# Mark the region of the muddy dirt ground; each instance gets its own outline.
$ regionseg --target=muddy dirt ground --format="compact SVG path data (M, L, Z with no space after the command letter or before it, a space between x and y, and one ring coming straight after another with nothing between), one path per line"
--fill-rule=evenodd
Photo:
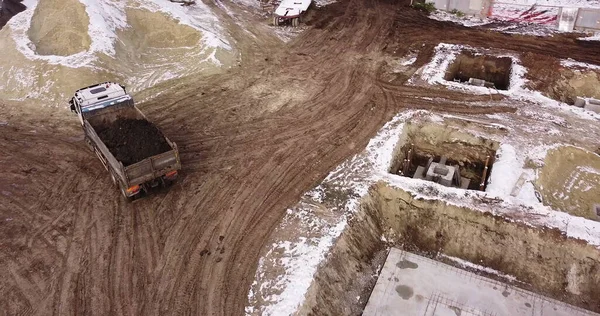
M160 130L154 125L147 120L129 119L121 118L104 127L98 131L98 136L107 146L113 155L126 166L133 164L149 157L163 153L171 149Z
M433 87L429 89L404 85L411 72L431 59L434 46L441 42L506 49L600 64L600 42L580 42L565 34L546 38L500 34L427 19L424 15L408 8L408 1L346 0L317 10L308 24L308 30L286 45L276 38L263 20L238 10L235 19L220 11L231 34L238 40L244 57L240 66L206 78L191 78L159 85L139 95L138 100L162 91L161 95L140 106L143 112L180 146L183 169L179 181L168 190L131 203L122 200L99 161L87 150L77 120L65 109L41 109L4 104L0 113L0 165L3 170L0 182L0 308L8 315L242 315L253 278L261 247L288 207L344 159L361 150L378 129L397 112L411 107L451 113L487 113L514 112L514 108L505 106L475 107L463 102L490 100L489 96L466 95ZM410 52L419 55L412 69L392 80L384 80L385 59L403 56Z

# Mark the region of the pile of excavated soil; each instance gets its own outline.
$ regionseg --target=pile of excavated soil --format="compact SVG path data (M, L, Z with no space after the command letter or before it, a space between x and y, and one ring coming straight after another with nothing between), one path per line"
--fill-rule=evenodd
M543 198L544 204L549 205L553 208L573 215L583 217L594 220L600 220L594 206L600 203L600 162L600 156L592 152L578 148L569 146L563 146L549 151L546 157L544 166L541 170L537 183L540 192Z
M153 12L141 9L127 9L126 11L128 22L131 27L122 33L123 41L133 48L143 50L149 48L164 48L187 47L192 47L198 44L202 36L200 32L189 26L182 24L175 20L159 12Z
M12 17L25 10L26 6L22 4L22 0L0 0L0 29L2 29Z
M577 97L583 97L600 98L600 71L588 69L574 69L561 66L559 58L528 53L523 55L522 59L524 66L528 68L527 78L530 80L530 88L540 91L547 96L553 99L573 105Z
M163 153L171 149L166 141L164 136L157 127L148 121L135 119L123 119L122 118L113 122L98 132L98 136L106 145L114 156L126 166L136 163L146 158Z
M38 3L33 16L28 34L30 39L35 45L35 50L38 55L55 55L66 56L78 53L89 49L91 44L91 39L88 33L89 19L84 5L80 2L76 0L45 0Z

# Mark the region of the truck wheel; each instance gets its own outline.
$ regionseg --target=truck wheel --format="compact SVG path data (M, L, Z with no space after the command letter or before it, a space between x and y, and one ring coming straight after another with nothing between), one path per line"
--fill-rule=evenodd
M298 17L294 18L293 18L291 22L293 27L298 27L300 23L300 22Z
M279 26L279 17L275 16L273 18L273 25L275 26Z

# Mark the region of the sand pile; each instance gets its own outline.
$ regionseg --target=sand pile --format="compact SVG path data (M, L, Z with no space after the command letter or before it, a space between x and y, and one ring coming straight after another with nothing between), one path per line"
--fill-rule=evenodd
M574 215L596 220L600 219L593 208L595 204L600 204L600 163L600 156L592 152L569 146L564 146L549 151L545 159L545 164L540 173L538 181L538 185L543 198L544 204L549 205L553 208Z
M138 9L127 9L126 12L128 21L130 28L124 32L125 38L122 39L135 48L143 50L149 47L158 48L191 47L199 44L201 37L201 33L190 26L180 24L175 20L162 13Z
M0 0L0 29L15 15L25 10L26 6L22 4L22 0Z
M35 45L35 50L38 55L55 55L66 56L89 50L91 42L88 32L89 18L83 4L76 0L45 0L39 2L34 12L30 28L28 34L30 39Z

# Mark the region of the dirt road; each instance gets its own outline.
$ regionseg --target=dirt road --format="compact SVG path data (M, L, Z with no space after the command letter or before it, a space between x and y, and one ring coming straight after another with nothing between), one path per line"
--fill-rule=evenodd
M312 27L287 46L276 40L251 16L235 22L223 15L245 54L241 66L216 76L185 80L175 87L163 83L147 93L165 92L140 108L181 148L183 168L181 180L171 188L131 203L122 200L99 161L86 148L75 118L64 110L3 107L0 116L0 165L3 170L0 181L0 310L6 315L242 315L261 247L286 210L340 161L361 150L372 135L398 111L409 107L461 113L493 113L515 110L507 106L477 107L471 103L490 98L440 90L403 86L408 74L399 74L397 80L384 80L385 59L411 51L419 54L415 68L427 62L436 44L442 41L555 55L600 64L600 50L597 44L581 44L570 38L557 36L547 39L503 35L433 21L397 2L348 0L318 10L307 23ZM256 35L255 40L245 35L240 23ZM443 98L447 101L421 99L425 96Z

